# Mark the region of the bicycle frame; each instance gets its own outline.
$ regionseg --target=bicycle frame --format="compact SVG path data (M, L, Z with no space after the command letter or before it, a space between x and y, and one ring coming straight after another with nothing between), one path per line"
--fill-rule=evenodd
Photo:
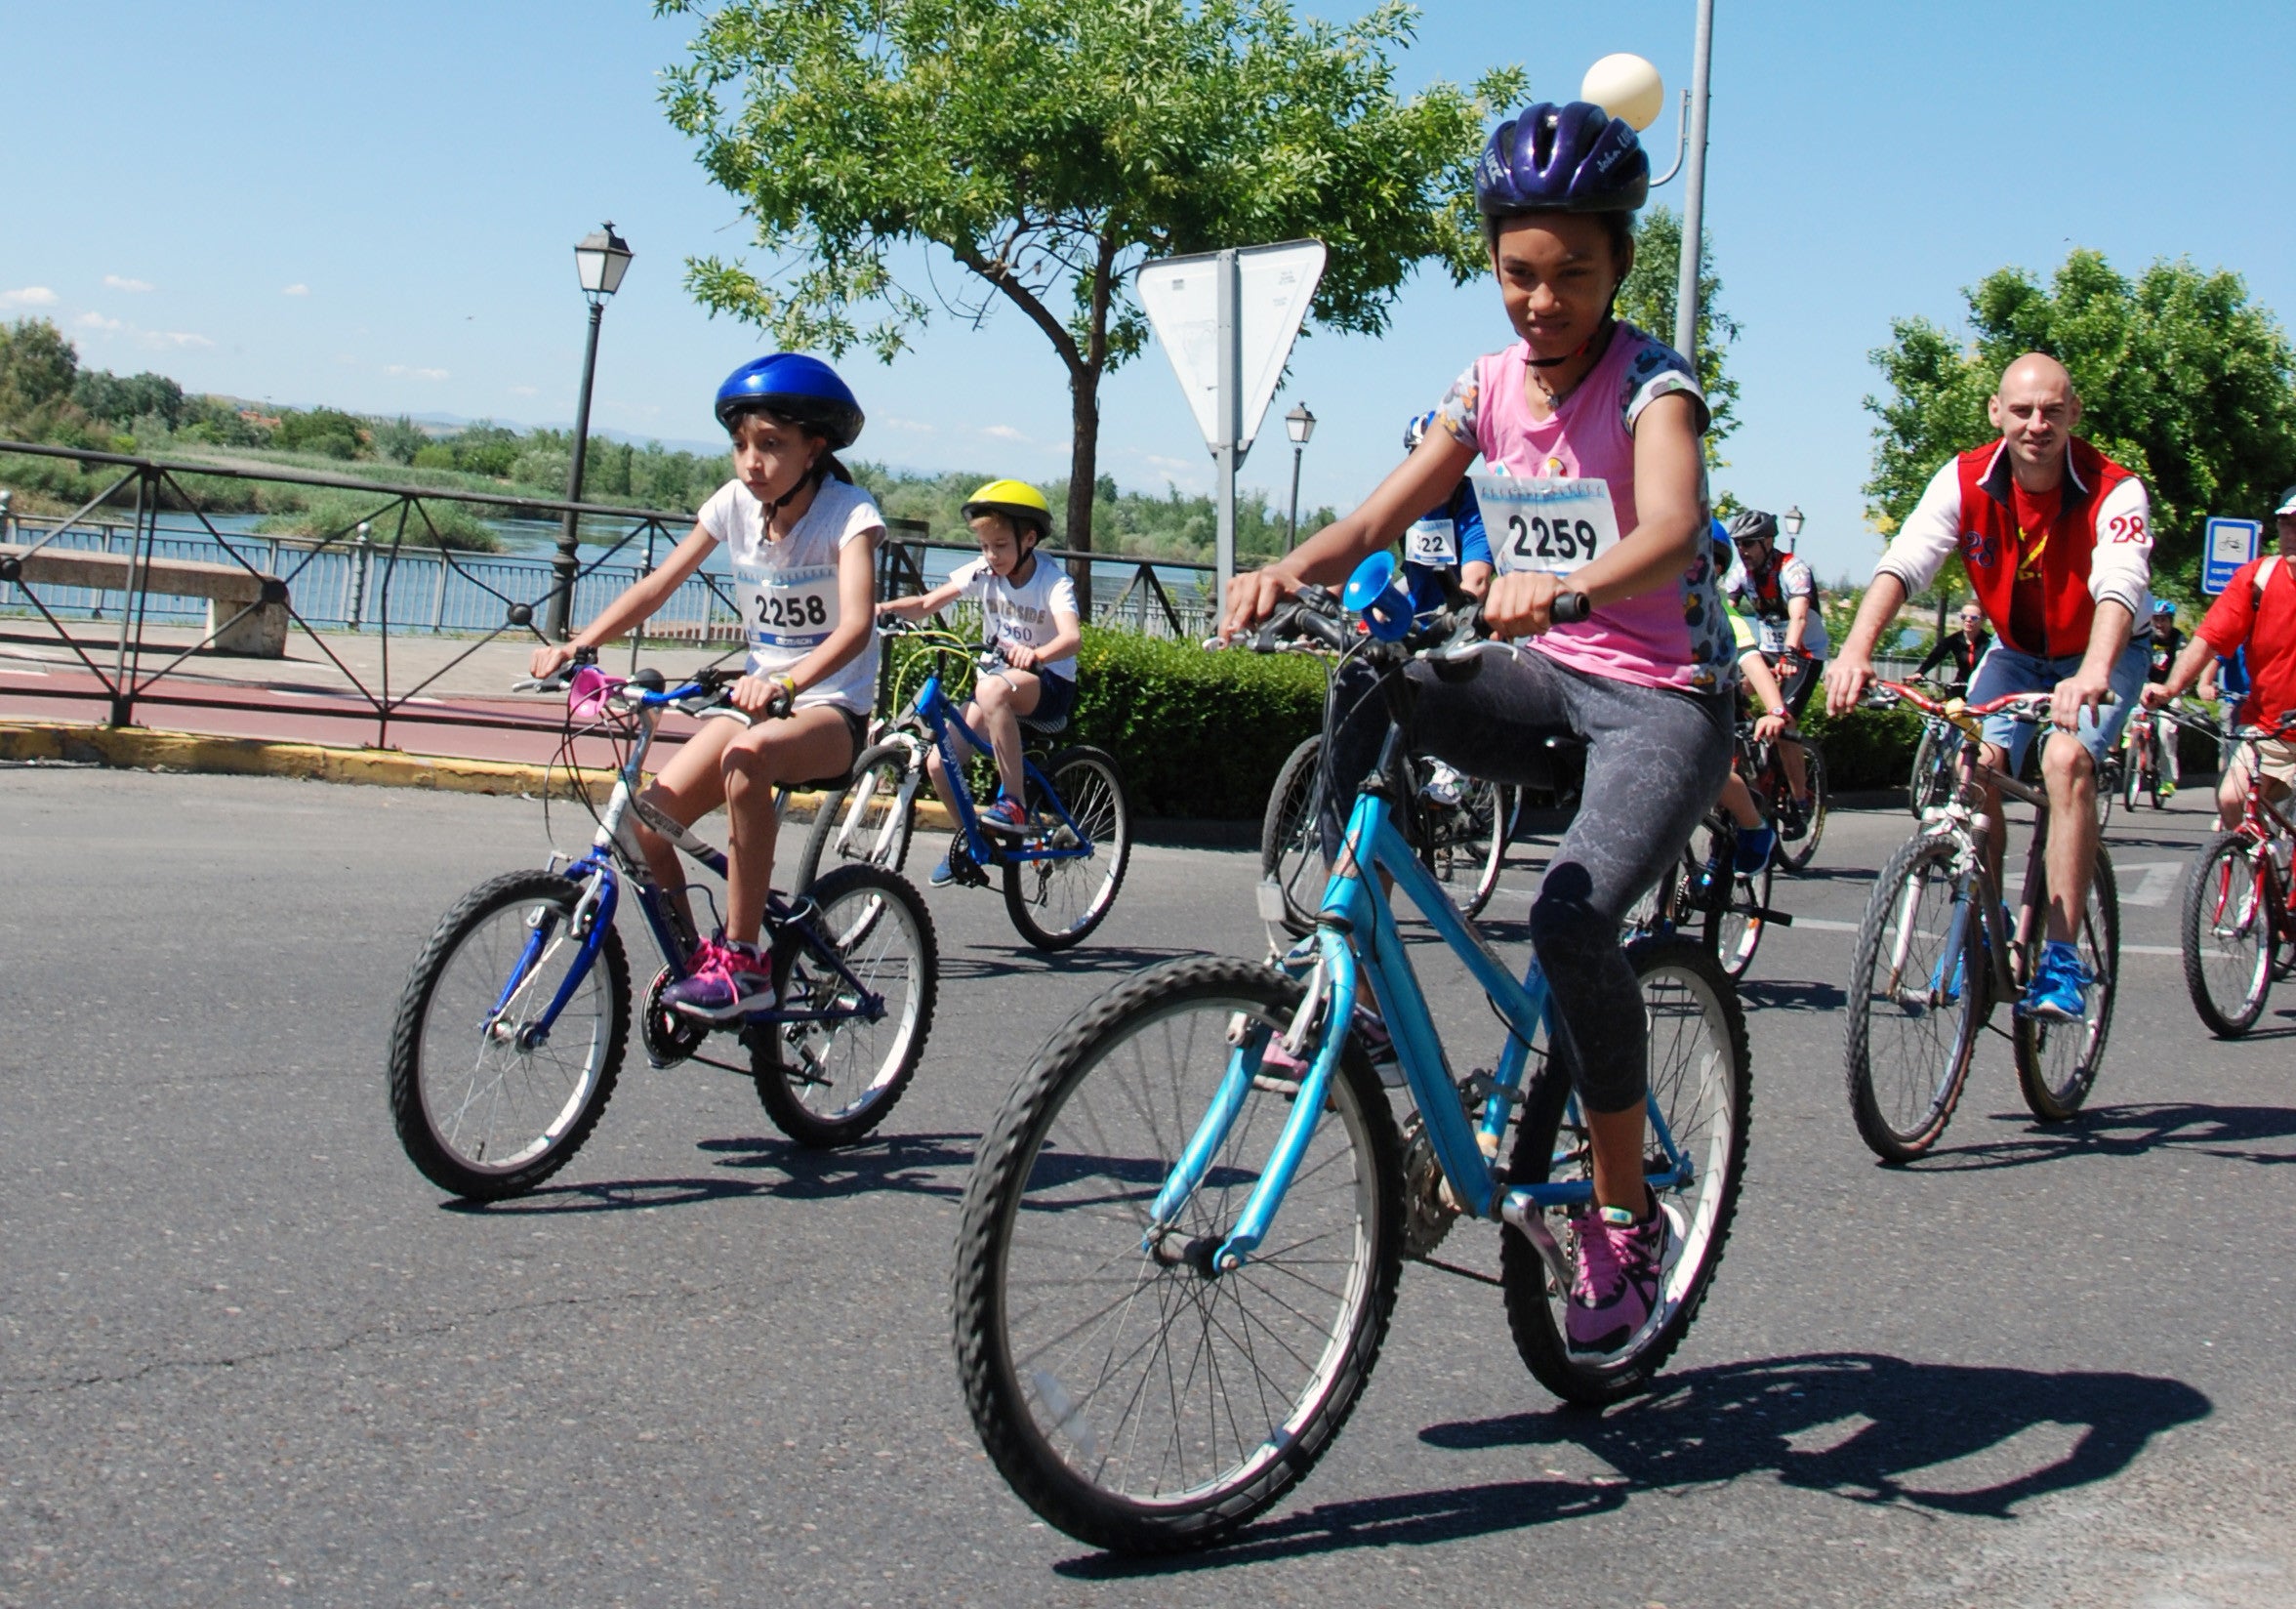
M998 858L1013 862L1089 858L1094 852L1089 837L1078 828L1066 804L1043 771L1023 754L1024 772L1066 832L1068 845L1052 842L1059 835L1046 834L1037 840L992 846L979 825L978 814L953 741L958 733L978 753L992 753L992 745L966 724L936 675L927 678L908 711L888 727L887 740L908 742L914 747L910 774L903 784L899 809L905 813L912 803L922 775L922 749L926 743L938 751L955 801L967 850L976 865L986 865ZM868 801L866 793L856 795L848 819L857 821ZM905 728L920 724L925 729L922 738Z
M585 887L568 926L580 934L581 950L546 1010L520 1030L521 1050L541 1046L592 969L618 911L625 877L635 889L637 904L666 966L682 975L692 960L665 890L655 882L633 824L638 819L707 869L721 877L728 871L723 853L637 796L662 709L711 691L698 681L665 692L624 688L618 695L636 717L636 729L588 853L559 865L562 857L553 854L550 866ZM858 998L853 1006L821 1010L777 1008L746 1021L793 1022L882 1018L884 1000L859 983L832 944L817 942L812 946ZM542 927L530 927L527 941L485 1025L490 1029L503 1015L550 946L551 936ZM810 933L810 918L818 912L809 900L786 901L768 891L766 917L770 928L799 926Z
M1552 1030L1549 989L1535 957L1519 982L1435 882L1394 822L1392 801L1369 784L1358 797L1318 915L1316 960L1309 972L1307 994L1283 1040L1289 1055L1302 1060L1309 1035L1321 1026L1320 1038L1270 1158L1230 1232L1211 1257L1215 1271L1237 1270L1267 1236L1314 1132L1352 1018L1361 979L1368 978L1441 1169L1468 1212L1521 1227L1567 1285L1572 1272L1540 1215L1547 1208L1584 1204L1593 1198L1590 1181L1559 1181L1502 1189L1483 1141L1496 1150L1519 1093L1532 1042L1542 1026ZM1484 1095L1480 1118L1471 1122L1398 930L1390 897L1367 869L1387 875L1483 988L1510 1031L1494 1075L1470 1085L1464 1096ZM1221 1084L1151 1209L1143 1249L1153 1249L1205 1177L1254 1081L1273 1076L1261 1069L1271 1038L1261 1034L1233 1047ZM1655 1191L1684 1187L1695 1172L1651 1096L1646 1109L1668 1167L1646 1177ZM1398 734L1392 729L1375 777L1391 775Z

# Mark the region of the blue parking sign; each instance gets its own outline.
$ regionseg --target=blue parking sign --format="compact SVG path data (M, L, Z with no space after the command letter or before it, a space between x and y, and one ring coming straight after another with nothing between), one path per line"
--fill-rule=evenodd
M2210 597L2222 594L2237 570L2256 557L2260 547L2261 525L2259 521L2218 516L2208 519L2204 535L2201 591Z

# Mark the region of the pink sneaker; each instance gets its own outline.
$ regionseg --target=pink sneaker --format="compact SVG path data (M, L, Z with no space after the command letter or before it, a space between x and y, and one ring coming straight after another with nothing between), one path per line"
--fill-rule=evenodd
M1002 796L979 813L979 822L984 831L1009 837L1024 836L1030 827L1029 815L1021 804L1007 797Z
M682 1014L713 1022L722 1022L776 1007L777 997L770 975L770 960L752 946L724 941L721 937L703 941L688 975L663 992L664 1003Z
M1624 1209L1591 1208L1572 1217L1578 1252L1578 1272L1572 1289L1566 1318L1567 1341L1575 1352L1613 1353L1624 1346L1648 1320L1656 1305L1670 1228L1664 1210L1655 1210L1649 1219L1638 1224Z

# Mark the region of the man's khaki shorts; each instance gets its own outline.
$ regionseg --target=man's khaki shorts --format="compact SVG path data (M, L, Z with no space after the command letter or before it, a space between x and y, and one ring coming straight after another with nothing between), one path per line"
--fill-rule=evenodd
M2296 791L2296 744L2286 740L2266 738L2258 740L2255 745L2263 775L2284 791Z

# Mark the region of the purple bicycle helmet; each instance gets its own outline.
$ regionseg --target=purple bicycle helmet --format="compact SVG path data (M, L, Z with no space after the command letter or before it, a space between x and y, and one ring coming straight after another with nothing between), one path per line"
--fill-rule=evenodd
M1545 211L1587 213L1631 212L1643 206L1649 189L1649 162L1631 126L1593 103L1577 102L1566 104L1535 103L1495 130L1475 170L1477 210L1488 219Z
M730 429L735 414L752 407L812 429L825 436L833 453L848 446L861 434L865 416L855 396L831 367L813 357L792 353L776 353L752 361L735 370L718 390L715 407L719 423Z

